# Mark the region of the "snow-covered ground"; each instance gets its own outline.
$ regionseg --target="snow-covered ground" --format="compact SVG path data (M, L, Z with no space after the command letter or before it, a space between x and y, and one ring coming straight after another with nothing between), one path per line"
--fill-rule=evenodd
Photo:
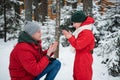
M61 69L55 80L73 80L72 76L73 72L73 66L74 58L75 54L71 53L69 47L63 48L61 45L60 48L60 56L59 60L61 61L62 65ZM14 47L17 41L18 40L9 41L6 43L5 44L1 38L0 40L0 80L10 80L8 69L9 61L9 56L11 51ZM107 69L105 65L101 64L102 57L99 56L99 58L94 52L93 57L94 57L93 68L93 80L120 80L120 77L113 77L108 75L108 73ZM97 52L96 50L95 52Z

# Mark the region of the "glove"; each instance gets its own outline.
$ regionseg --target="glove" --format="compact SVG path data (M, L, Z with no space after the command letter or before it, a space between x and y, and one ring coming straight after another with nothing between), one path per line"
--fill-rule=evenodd
M50 59L50 63L51 63L55 60L57 59L55 58L50 58L49 61Z

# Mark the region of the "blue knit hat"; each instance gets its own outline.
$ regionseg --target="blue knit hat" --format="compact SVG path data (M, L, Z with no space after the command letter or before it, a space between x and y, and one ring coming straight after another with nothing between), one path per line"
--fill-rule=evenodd
M77 11L74 13L73 14L71 17L71 21L74 22L84 22L86 20L86 16L87 17L83 11Z
M40 26L38 22L29 22L31 21L27 22L24 26L24 31L30 35L31 36L39 30L40 30Z

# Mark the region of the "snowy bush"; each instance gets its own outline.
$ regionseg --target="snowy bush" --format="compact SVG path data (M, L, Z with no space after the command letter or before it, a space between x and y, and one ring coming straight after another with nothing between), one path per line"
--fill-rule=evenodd
M48 48L50 44L52 44L55 40L55 21L50 19L49 17L46 17L46 21L44 22L44 26L41 26L42 36L42 46L44 50Z
M113 76L119 76L120 74L120 20L119 22L120 16L120 12L116 12L115 10L117 6L107 9L107 12L101 16L101 14L97 11L99 8L98 6L94 6L96 7L96 10L94 10L94 16L96 20L95 25L97 29L100 32L98 33L97 34L97 40L99 40L98 43L96 50L96 54L98 54L98 55L103 57L103 59L102 63L106 64L106 65L108 69L109 74Z

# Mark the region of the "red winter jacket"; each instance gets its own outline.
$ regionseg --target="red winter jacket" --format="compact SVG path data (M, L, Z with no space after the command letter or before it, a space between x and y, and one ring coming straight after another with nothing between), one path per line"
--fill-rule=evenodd
M25 34L27 33L22 33L26 36L22 37L24 38L20 40L20 43L19 41L13 50L10 55L10 60L9 69L11 80L34 80L36 76L40 74L48 65L49 63L49 59L45 56L47 52L48 51L45 51L43 52L40 45L40 48L37 43L36 45L34 42L34 40L26 40L28 39L32 39L30 38L25 38L29 36Z
M92 64L93 60L91 52L91 50L93 50L95 44L94 37L94 36L91 30L87 30L87 29L79 33L78 37L76 39L73 35L69 40L70 44L75 48L76 52L74 64L74 70L73 74L74 80L92 80ZM90 17L86 17L88 18L80 25L83 26L87 25L92 24L94 23L94 19Z

